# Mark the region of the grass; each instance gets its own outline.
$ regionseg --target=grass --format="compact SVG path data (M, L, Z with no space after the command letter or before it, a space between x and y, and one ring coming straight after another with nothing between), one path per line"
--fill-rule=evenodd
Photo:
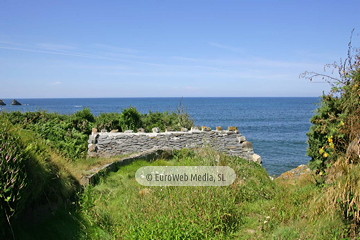
M169 165L173 166L210 165L229 165L234 169L237 175L237 179L232 185L225 187L145 187L138 184L134 177L136 170L143 166L148 166L149 162L143 161L137 161L102 179L99 185L92 187L88 187L82 196L81 205L84 216L91 221L92 226L98 226L113 239L343 239L349 235L349 226L335 206L331 212L318 212L319 200L326 188L317 186L314 177L310 175L306 178L290 183L286 180L271 181L263 168L255 163L205 150L195 153L188 152L184 154L176 155L171 161L158 160L149 164L159 166ZM96 235L89 237L96 239Z
M115 238L132 239L202 239L206 238L227 239L232 238L243 221L243 214L241 209L238 205L241 199L249 196L247 187L242 191L235 191L240 183L225 187L145 187L138 184L134 177L136 170L143 166L148 166L150 162L142 161L136 161L103 179L99 185L87 188L83 195L82 206L88 217L93 220L94 225L102 226L105 231ZM194 156L190 157L178 156L169 161L161 160L152 162L151 165L160 166L169 165L173 166L198 165L209 165L209 159L203 156ZM264 181L270 185L269 190L265 183L259 183L264 191L270 191L272 184L265 171L254 163L249 163L265 177ZM221 156L231 164L238 162L250 164L245 160ZM254 179L242 172L244 176L248 177L249 186L255 183ZM264 198L269 196L259 191L253 195ZM242 167L237 172L245 171Z
M89 186L75 198L70 196L76 191L76 183L85 171L113 161L120 158L86 159L71 162L54 152L39 139L35 139L27 130L17 130L24 144L28 146L43 169L57 177L47 183L45 189L61 195L66 202L62 207L48 211L41 210L48 205L40 203L34 206L36 215L41 216L35 221L26 214L12 222L16 239L166 239L345 239L350 236L356 240L349 222L343 218L343 210L336 202L337 198L344 198L341 193L348 190L347 186L357 186L359 173L359 168L341 164L333 166L335 172L342 173L330 183L319 185L317 179L312 175L297 181L278 180L272 181L260 165L240 158L223 155L207 148L195 150L187 150L175 151L172 159L149 162L144 160L137 160L102 178L97 186ZM145 187L137 183L134 177L136 170L143 166L230 166L236 173L237 177L234 183L225 187ZM358 189L349 189L357 194ZM356 200L354 207L358 205L357 198L351 198ZM348 185L349 179L355 182ZM45 196L52 197L47 192Z

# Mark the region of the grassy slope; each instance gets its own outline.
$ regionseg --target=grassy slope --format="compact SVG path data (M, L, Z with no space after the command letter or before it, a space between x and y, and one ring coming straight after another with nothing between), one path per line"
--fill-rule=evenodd
M87 189L82 199L83 214L89 219L94 226L101 226L102 234L107 233L108 239L203 239L207 238L215 239L341 239L346 233L346 226L336 211L324 213L317 215L313 214L318 207L317 197L321 191L314 183L311 177L290 185L283 181L274 182L270 180L264 169L257 165L240 159L220 156L220 164L230 165L237 172L237 180L229 187L144 187L135 182L134 173L139 167L149 165L144 161L138 161L121 169L103 180L99 185ZM198 155L178 158L170 161L158 161L151 164L155 165L208 165L214 157L214 153ZM99 239L96 230L90 234L90 239Z
M314 179L310 178L301 180L294 185L281 181L271 181L263 168L256 164L240 159L221 155L210 150L201 151L195 154L191 151L182 151L169 161L161 160L151 163L155 165L230 165L237 173L237 180L230 187L147 187L146 189L135 181L134 174L138 168L150 164L145 161L137 161L104 178L100 184L94 187L88 187L83 194L79 194L80 202L75 199L70 199L76 188L76 180L84 170L100 164L101 159L89 161L83 160L71 164L55 153L39 139L35 139L30 131L16 129L24 145L32 147L33 160L38 162L45 175L35 177L46 180L44 191L37 203L32 206L34 211L23 215L13 223L16 239L185 239L296 239L340 239L347 235L347 224L340 218L341 214L334 208L322 213L323 202L317 200L324 190L316 185ZM45 202L55 203L50 192L60 196L66 204L59 208L49 209Z

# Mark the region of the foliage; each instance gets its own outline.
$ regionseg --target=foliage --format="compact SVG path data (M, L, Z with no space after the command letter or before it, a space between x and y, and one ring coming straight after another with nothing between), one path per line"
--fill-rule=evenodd
M0 119L6 119L12 123L17 125L22 128L33 131L39 137L45 139L47 144L60 154L71 160L77 160L86 157L88 136L91 132L92 128L95 127L99 130L105 129L109 131L116 129L120 131L131 130L135 131L139 128L143 127L146 131L151 132L153 127L158 127L164 131L167 127L178 130L182 127L192 128L193 122L180 103L177 112L167 112L162 113L149 111L149 114L142 114L137 111L135 107L130 107L125 109L120 113L103 113L98 116L94 116L87 107L70 115L64 115L56 113L49 113L45 111L29 112L22 113L18 111L0 113Z
M102 183L94 187L88 187L83 194L81 204L82 210L88 217L94 226L99 226L110 235L116 238L134 239L220 239L233 238L243 222L244 217L243 210L238 206L246 202L251 202L262 199L269 199L273 198L274 185L271 181L262 167L254 163L249 163L245 160L223 155L219 155L223 162L229 163L243 180L226 187L151 187L145 188L137 183L134 178L134 174L139 167L149 165L147 161L138 161L123 167L117 172L103 179ZM176 158L170 161L159 160L151 163L151 165L159 166L170 165L174 166L209 165L208 157L212 157L203 151L195 153L191 150L181 150L175 152ZM217 154L213 150L212 155Z
M146 114L142 114L142 120L144 129L148 132L151 132L153 127L159 127L161 131L165 131L166 129L170 129L179 130L175 123L176 121L176 114L174 113L169 113L168 111L162 112L164 113L158 112L154 112L150 111Z
M22 113L18 111L16 112L2 112L0 117L7 119L13 124L16 124L25 129L32 131L40 137L46 140L46 143L59 153L62 154L69 159L77 159L86 156L88 135L90 134L93 123L95 119L90 110L86 108L71 115L62 115L55 113L49 113L45 111L29 112Z
M326 65L326 68L331 67L338 72L340 78L337 78L323 74L305 72L300 76L312 80L313 78L320 77L328 82L332 85L332 90L327 94L323 96L319 107L311 119L312 126L307 134L309 147L307 153L311 158L310 164L311 168L315 169L320 173L324 173L324 171L330 163L336 160L339 155L345 154L349 142L355 138L360 129L360 120L359 116L360 110L360 67L360 56L357 49L352 47L350 42L348 48L348 56L345 61L340 60L340 64L336 63Z
M360 192L358 191L360 184L359 176L360 170L358 166L360 153L360 139L359 137L360 129L360 56L359 49L353 48L350 41L348 48L348 56L344 62L340 60L340 64L335 63L327 66L332 66L334 70L338 70L339 78L315 73L304 73L303 77L309 78L311 81L313 77L321 77L331 84L332 88L330 93L322 97L321 104L316 113L311 119L312 125L308 134L307 132L309 146L307 154L311 157L310 165L318 174L323 176L321 183L325 186L321 197L317 201L323 206L318 208L321 212L337 211L342 212L343 220L346 224L350 225L350 236L355 236L359 231L360 217L359 213L360 199ZM353 151L357 154L349 154Z
M141 113L137 111L135 107L129 107L131 108L124 109L120 115L120 124L121 128L123 131L128 130L132 130L136 131L138 128L142 127L141 114Z
M27 160L28 162L28 157L25 151L24 152L19 142L18 137L12 136L9 130L9 126L3 123L0 126L0 173L1 171L0 180L0 224L1 228L6 229L4 226L6 221L9 225L7 225L11 228L10 218L19 213L24 208L26 188L28 183L27 179L27 175L24 169ZM4 237L4 233L0 233L0 237Z
M175 114L177 117L177 118L176 124L179 130L182 127L186 127L184 128L191 129L194 125L194 121L189 115L185 107L182 103L182 101L180 101L176 111Z
M319 170L319 172L324 170L330 162L336 159L335 150L335 146L337 146L336 150L344 152L344 147L340 148L340 144L344 138L344 134L339 131L339 127L343 122L343 115L340 109L341 108L339 99L330 95L322 96L322 101L314 116L310 120L313 125L311 126L310 130L307 134L308 138L308 143L309 147L306 153L312 158L309 164L310 168Z
M120 114L118 113L101 113L100 115L96 117L96 122L94 127L98 129L99 130L106 129L107 131L116 130L122 131L120 123Z
M313 210L316 205L327 206L312 200L319 196L322 189L316 186L310 176L302 182L297 182L295 186L283 183L279 180L272 182L261 165L235 157L226 156L207 148L194 150L185 149L174 151L174 158L169 160L158 160L150 163L146 161L138 160L129 165L122 166L117 173L113 173L103 178L98 186L88 186L81 195L80 209L60 209L47 217L44 221L29 224L28 220L20 218L13 222L14 231L17 239L41 239L45 238L68 239L290 239L341 239L348 236L348 228L337 211L325 211L320 207ZM134 174L139 167L151 165L158 166L181 166L228 165L235 170L237 177L234 183L227 187L143 187L135 181ZM63 194L64 185L59 184L58 180L63 179L67 166L58 165L61 171L56 171L45 163L41 176L50 171L61 177L57 178L53 174L47 175L51 177L36 182L45 182L42 192L50 199L53 194L68 196ZM39 142L35 143L33 136L22 137L28 132L21 129L21 142L27 145L33 143L29 149L32 156L39 159L39 154L43 153L41 159L48 159L44 162L54 163L54 157L48 154L47 148ZM66 164L76 166L76 161ZM40 199L45 199L43 195Z
M6 234L11 235L15 234L10 232L15 222L22 218L26 211L27 216L31 216L35 214L32 209L49 204L53 207L58 206L66 199L70 199L74 194L76 187L76 183L68 173L63 169L60 170L59 166L54 162L55 154L50 151L49 147L45 145L43 140L38 138L28 131L15 127L7 121L2 120L0 123L0 168L1 172L0 179L0 228L5 230L10 229ZM7 221L4 222L4 216Z
M186 110L181 101L177 107L176 111L172 112L170 112L166 111L162 113L157 111L155 112L149 111L148 114L144 114L142 115L142 119L143 127L146 131L151 132L153 127L159 127L161 131L165 131L166 129L181 130L181 128L185 128L190 129L194 126L194 121L188 114Z

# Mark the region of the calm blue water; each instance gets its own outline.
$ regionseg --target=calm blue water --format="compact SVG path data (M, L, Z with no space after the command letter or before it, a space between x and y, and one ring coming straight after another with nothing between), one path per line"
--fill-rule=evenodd
M213 128L217 126L221 126L226 129L229 126L237 126L242 134L246 136L247 140L253 143L254 151L263 157L263 165L270 175L278 175L301 164L305 164L310 160L306 155L306 132L308 132L310 125L309 120L317 106L314 104L319 102L319 98L183 98L182 103L191 117L195 120L195 124L200 126L204 125ZM64 114L69 114L78 111L85 107L90 108L92 113L96 115L105 112L121 112L123 108L127 108L131 106L135 107L141 112L147 114L148 110L161 112L176 110L181 98L117 98L83 99L16 99L24 105L20 106L11 106L11 99L3 99L7 106L0 106L1 110L11 111L16 110L25 111L46 110L50 112L56 112Z

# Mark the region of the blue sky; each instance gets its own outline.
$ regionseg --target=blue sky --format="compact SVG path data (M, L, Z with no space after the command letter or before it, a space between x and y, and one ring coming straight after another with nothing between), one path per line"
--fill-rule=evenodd
M304 79L299 79L299 74L305 71L323 72L324 65L346 57L351 30L355 28L353 46L359 46L360 18L359 19L360 1L356 0L328 1L269 1L210 1L183 0L153 1L81 1L18 1L2 0L0 4L0 98L57 98L80 97L261 97L318 96L330 89L327 83L312 83Z

